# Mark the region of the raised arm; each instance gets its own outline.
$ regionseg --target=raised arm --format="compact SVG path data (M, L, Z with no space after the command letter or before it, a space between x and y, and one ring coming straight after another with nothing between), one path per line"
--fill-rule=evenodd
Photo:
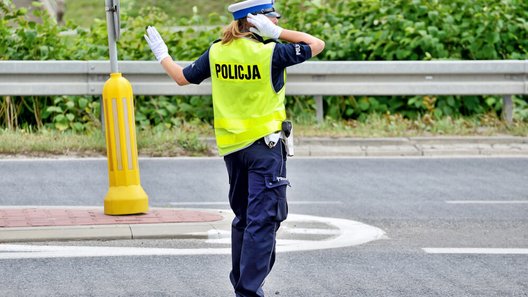
M173 59L169 56L164 59L160 62L162 66L166 72L178 85L182 86L190 84L185 77L183 73L183 67L178 64L175 61L174 63Z
M183 74L183 67L174 62L172 58L168 53L168 49L165 43L158 32L155 27L148 26L147 29L147 35L144 35L144 37L155 56L158 61L162 66L166 72L177 84L181 86L189 84L189 83Z
M249 30L260 35L276 39L280 39L288 42L297 43L303 42L309 45L312 51L312 57L322 52L325 46L324 41L311 35L307 33L291 30L284 29L280 27L275 24L267 17L265 15L259 14L256 15L248 14L247 19L254 27Z
M294 43L298 43L303 42L310 46L312 53L312 57L316 56L324 50L325 46L325 42L322 40L307 33L291 30L283 29L279 37L279 39L289 42Z

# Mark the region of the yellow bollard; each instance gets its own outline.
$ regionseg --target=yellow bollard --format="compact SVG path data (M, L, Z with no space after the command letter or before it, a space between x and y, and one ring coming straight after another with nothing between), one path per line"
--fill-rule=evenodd
M104 213L110 215L121 215L143 213L148 212L148 199L147 195L140 184L137 147L135 132L134 106L132 88L128 80L123 77L121 73L111 73L109 78L104 85L103 92L103 100L105 121L105 125L109 178L109 190L104 201Z

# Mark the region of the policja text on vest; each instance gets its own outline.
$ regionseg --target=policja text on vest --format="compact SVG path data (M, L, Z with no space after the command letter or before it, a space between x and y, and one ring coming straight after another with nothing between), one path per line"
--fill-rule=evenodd
M259 69L257 65L251 65L229 64L215 64L215 69L217 78L220 78L226 80L257 80L261 79L261 75Z

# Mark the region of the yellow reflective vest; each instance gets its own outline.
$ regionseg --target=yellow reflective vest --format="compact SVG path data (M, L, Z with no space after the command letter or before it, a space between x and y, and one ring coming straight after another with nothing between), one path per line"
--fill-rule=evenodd
M275 42L265 44L248 38L238 38L228 44L214 43L210 49L209 56L212 84L212 91L214 114L214 126L217 145L220 155L225 155L239 150L248 146L258 139L281 129L282 122L286 119L285 104L285 86L278 93L274 90L271 71L272 58Z

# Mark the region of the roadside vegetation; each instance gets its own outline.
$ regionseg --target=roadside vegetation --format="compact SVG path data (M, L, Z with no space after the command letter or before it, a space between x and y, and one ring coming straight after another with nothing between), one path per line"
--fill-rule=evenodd
M122 13L134 17L141 16L143 7L157 7L164 11L173 20L177 20L183 18L188 18L194 14L206 19L210 13L214 13L227 16L227 6L236 1L226 0L196 0L192 1L182 0L122 0L120 3ZM94 19L97 18L103 20L105 19L104 1L84 0L65 0L66 7L65 20L74 22L83 27L88 28L94 24ZM170 23L165 24L170 26Z
M363 1L311 0L277 1L277 8L283 15L282 26L310 32L326 41L327 49L316 59L337 61L414 60L454 59L460 60L513 59L528 60L528 2L520 0L431 1L427 0L399 1L372 0ZM501 120L502 100L501 96L324 96L325 123L315 121L315 102L312 97L291 96L287 98L287 115L294 121L298 136L337 136L358 137L460 135L528 135L528 96L514 96L514 122L510 126ZM20 97L0 96L0 154L78 153L87 155L104 153L104 138L101 133L100 96L36 96ZM58 25L41 10L33 10L40 22L29 21L27 8L15 9L10 0L0 0L0 60L108 60L108 53L105 18L99 1L67 1L66 25ZM122 37L118 45L120 59L128 60L154 60L143 38L145 25L156 25L166 41L175 60L192 60L197 58L221 32L222 25L231 21L224 8L232 1L211 1L131 0L122 2ZM139 151L149 155L211 155L211 149L203 139L212 137L212 102L209 96L135 96Z
M507 125L494 114L489 114L479 117L453 119L448 116L434 122L424 122L423 119L411 120L403 118L399 115L385 115L373 114L363 121L352 120L348 121L341 121L327 120L321 124L314 123L308 124L296 123L294 129L295 137L362 137L366 138L379 137L413 137L436 136L528 136L528 122L516 122L512 125ZM96 129L91 129L89 133L62 132L46 128L35 131L4 129L0 130L0 158L23 156L39 157L62 156L87 157L105 156L106 152L104 133L100 127ZM137 137L139 156L165 157L184 156L215 156L213 130L210 125L202 122L194 122L167 129L139 129Z

